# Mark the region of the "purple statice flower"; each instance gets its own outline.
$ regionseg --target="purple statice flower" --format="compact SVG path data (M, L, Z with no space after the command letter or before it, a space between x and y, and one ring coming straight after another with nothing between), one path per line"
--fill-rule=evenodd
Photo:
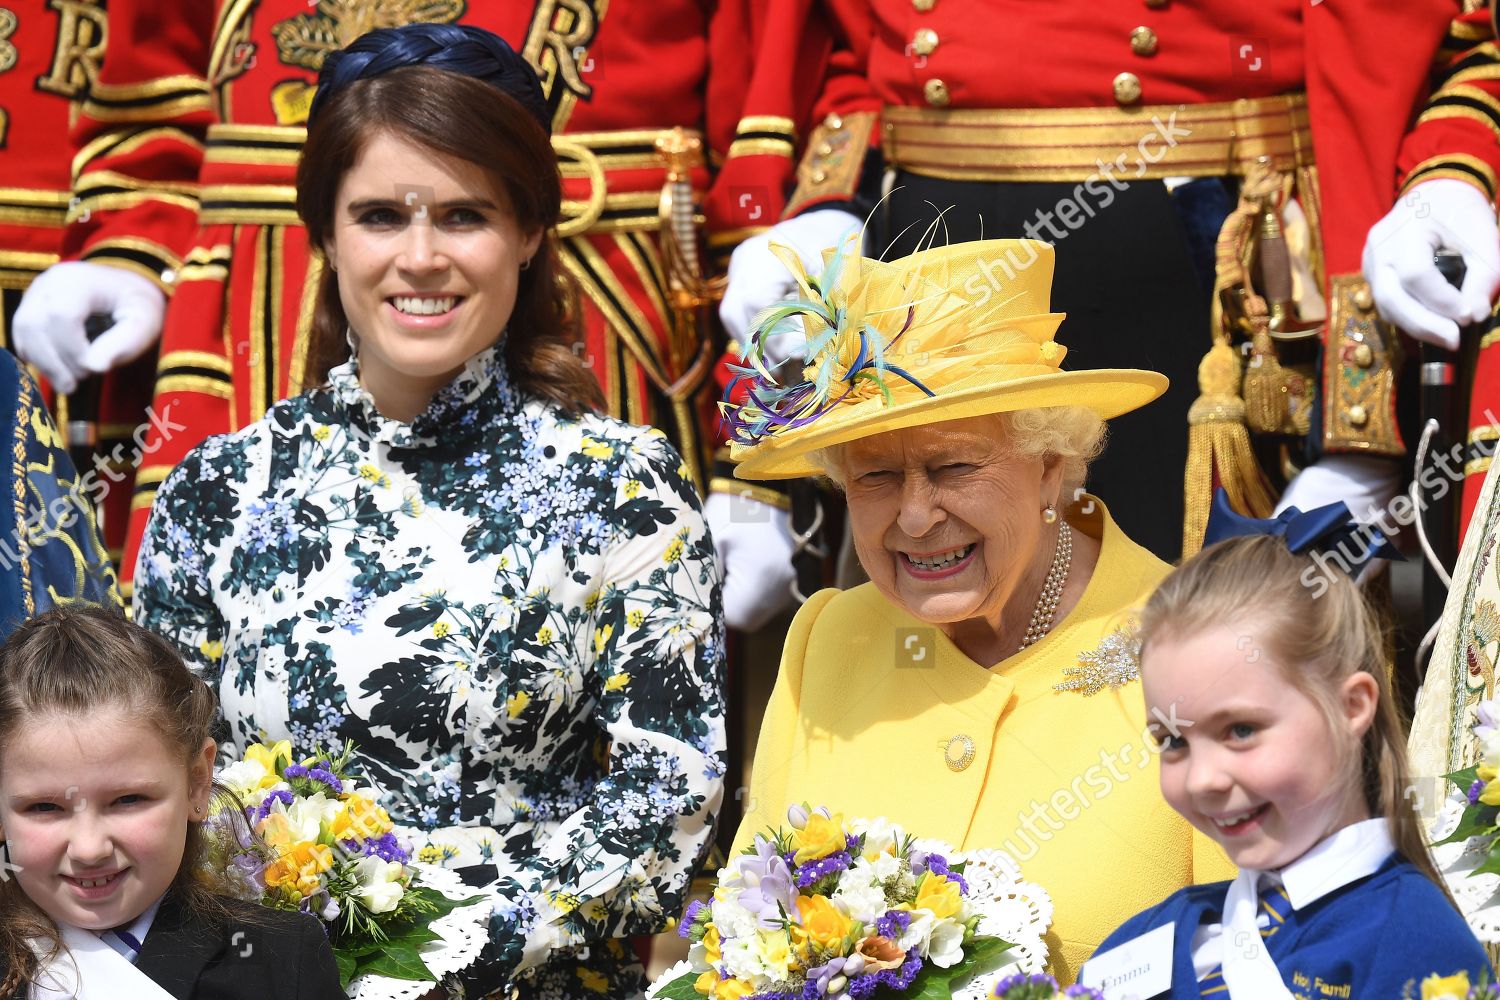
M343 786L339 778L325 767L321 766L327 762L317 761L311 767L295 763L287 766L284 771L285 777L289 779L306 779L323 784L335 794L342 794Z
M1486 783L1482 780L1476 779L1469 788L1467 794L1468 803L1471 805L1478 805L1479 797Z
M406 864L410 861L410 855L403 847L393 832L388 832L380 837L362 841L354 839L348 839L341 842L343 847L352 854L379 857L382 861Z
M705 901L695 899L690 902L684 913L678 928L679 937L689 938L694 927L699 913L706 905Z
M910 928L911 918L909 912L900 910L888 910L885 915L877 919L875 925L877 934L892 941L896 941Z
M290 807L295 800L291 791L286 789L276 789L269 793L259 806L247 808L247 817L253 829L269 815L275 803L279 801L285 806Z
M969 887L961 874L950 869L944 857L935 853L927 855L925 860L927 870L933 874L943 876L958 884L961 894L967 896L969 892Z
M755 916L759 927L768 930L781 925L785 913L797 913L796 901L798 894L793 885L792 870L785 859L777 853L773 843L757 836L755 843L755 856L744 855L736 859L735 874L723 880L722 886L737 891L736 901Z
M1062 990L1054 977L1041 973L1017 973L999 981L991 995L996 1000L1049 1000L1058 996L1088 1000L1104 1000L1102 994L1092 988L1077 984Z
M1084 1000L1105 1000L1104 994L1096 989L1078 984L1074 984L1063 991L1063 996L1070 998L1084 998Z
M843 850L808 863L796 871L796 885L800 888L811 886L829 876L848 869L852 863L850 855Z
M909 987L922 967L922 962L917 949L914 945L907 953L907 958L903 965L895 969L889 969L851 979L847 991L852 1000L866 1000L874 995L875 991L883 986L893 991L899 992Z

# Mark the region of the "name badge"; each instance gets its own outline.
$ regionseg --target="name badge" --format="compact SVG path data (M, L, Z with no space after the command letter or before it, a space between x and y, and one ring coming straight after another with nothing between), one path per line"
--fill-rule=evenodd
M1172 958L1175 928L1173 924L1166 924L1091 958L1082 968L1080 982L1103 993L1107 1000L1144 1000L1169 992L1172 982Z

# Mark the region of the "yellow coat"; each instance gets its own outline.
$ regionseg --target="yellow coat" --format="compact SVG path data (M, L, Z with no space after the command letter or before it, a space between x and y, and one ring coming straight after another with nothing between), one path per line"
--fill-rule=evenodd
M1131 618L1169 568L1122 533L1097 500L1092 515L1069 519L1075 528L1102 540L1100 559L1079 603L1043 640L988 670L966 657L939 630L903 613L869 584L847 591L821 590L804 605L791 626L754 759L747 816L736 837L736 854L766 827L785 826L788 804L824 805L849 817L884 816L920 836L936 837L964 849L1003 848L1020 863L1024 877L1046 888L1056 910L1047 940L1051 972L1066 985L1075 980L1079 966L1118 924L1187 884L1233 877L1234 869L1220 849L1169 808L1159 794L1157 761L1138 679L1091 695L1053 690L1065 671Z

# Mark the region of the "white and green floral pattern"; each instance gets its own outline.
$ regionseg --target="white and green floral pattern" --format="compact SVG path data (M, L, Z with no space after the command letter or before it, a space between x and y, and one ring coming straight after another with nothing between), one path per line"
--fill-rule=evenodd
M523 969L522 996L637 996L644 982L618 937L654 932L679 911L688 882L709 841L724 770L723 649L718 572L699 502L678 456L660 432L591 414L573 418L513 387L498 349L482 352L410 425L382 417L359 384L353 361L332 371L328 386L277 404L254 426L204 442L171 474L158 493L139 562L134 596L136 620L172 640L218 691L234 748L262 739L290 738L299 752L347 738L355 740L395 822L425 831L423 857L457 867L481 862L497 901L485 971L470 986L483 990Z

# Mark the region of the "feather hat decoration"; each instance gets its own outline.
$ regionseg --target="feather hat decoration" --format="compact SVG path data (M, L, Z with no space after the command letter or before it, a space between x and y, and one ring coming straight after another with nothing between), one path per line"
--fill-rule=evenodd
M1148 403L1164 392L1168 380L1157 372L1129 369L1062 371L1066 349L1053 338L1064 316L1049 311L1054 250L1046 243L1029 240L989 240L932 247L890 263L860 256L858 233L825 252L823 273L809 276L795 250L773 243L771 248L797 281L797 298L767 308L754 318L750 343L721 404L739 477L755 479L791 478L821 473L811 454L827 447L905 427L1028 408L1064 405L1086 405L1108 419ZM781 374L801 360L800 377L778 379L766 361L766 344L774 337L795 331L799 317L806 339L798 358L776 368Z

